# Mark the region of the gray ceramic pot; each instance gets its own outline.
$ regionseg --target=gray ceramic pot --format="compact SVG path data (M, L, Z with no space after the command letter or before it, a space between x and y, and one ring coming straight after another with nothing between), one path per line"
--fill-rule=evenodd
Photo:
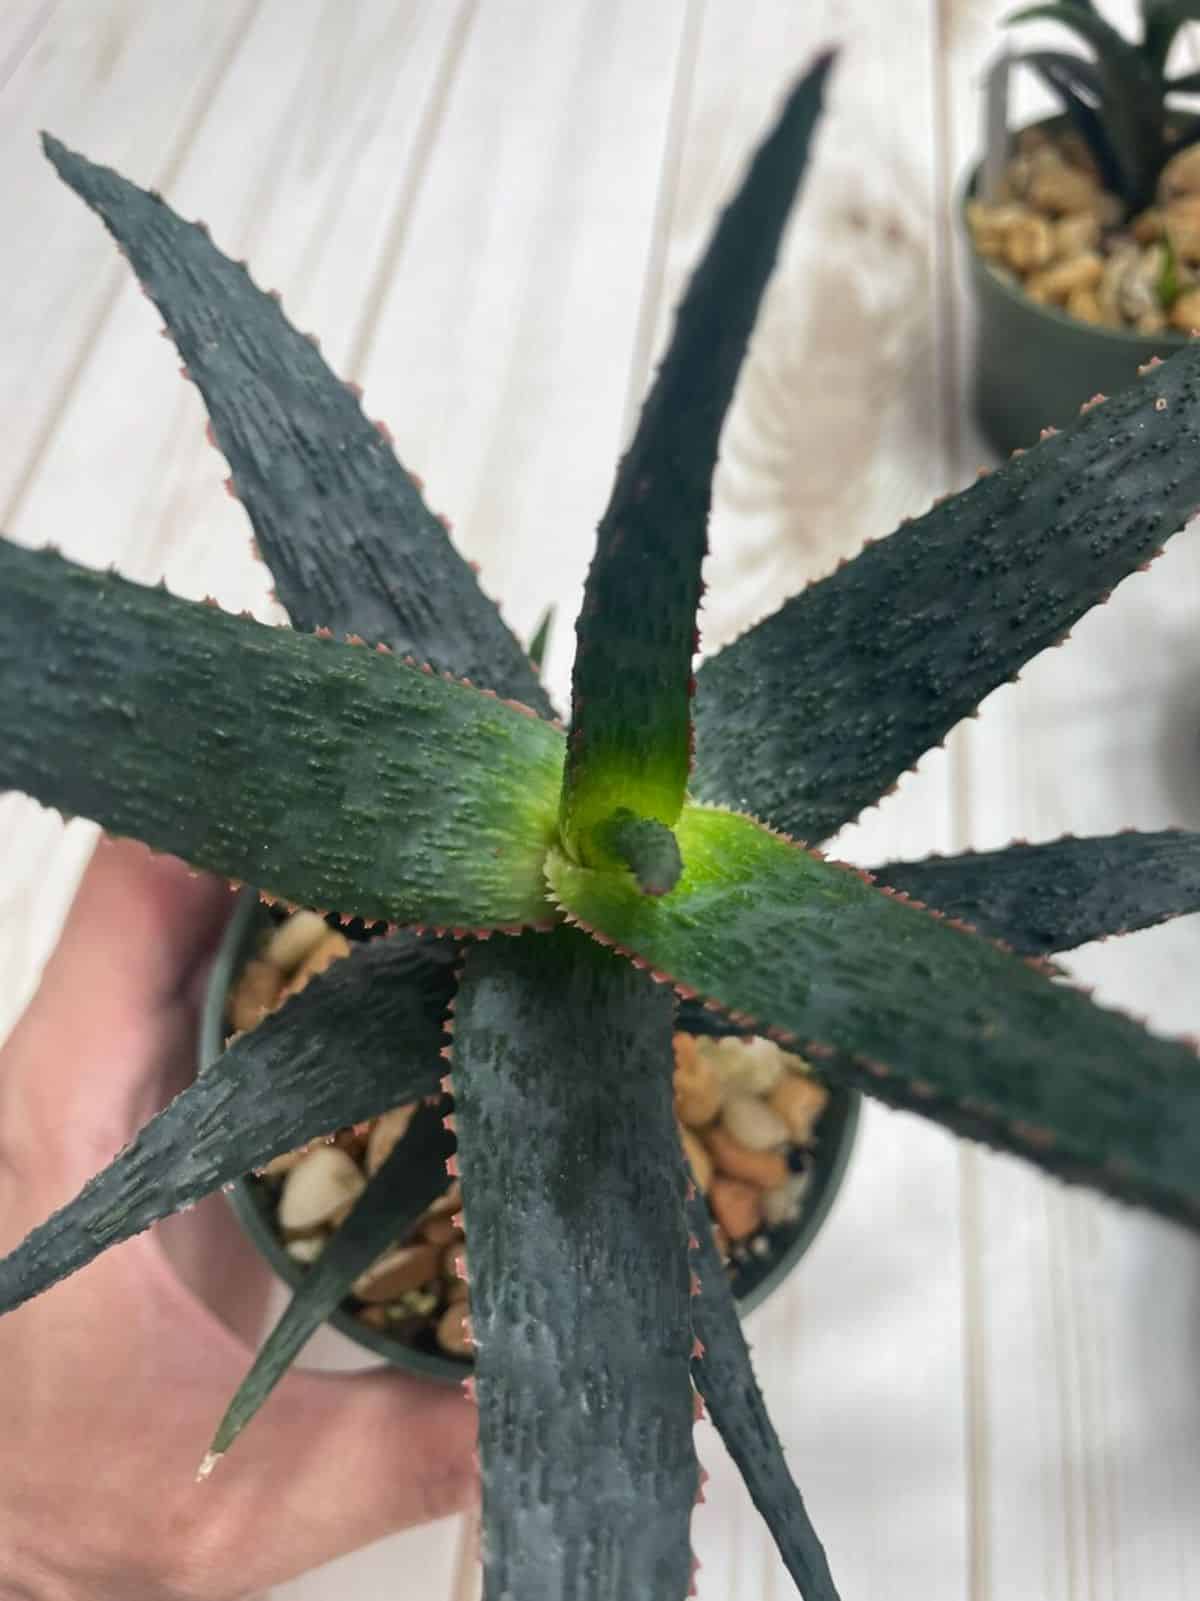
M1053 307L1039 305L994 270L975 250L965 218L965 204L975 195L978 167L966 183L960 207L960 221L966 237L969 275L977 313L973 398L974 411L983 435L1001 456L1036 443L1042 427L1063 427L1078 416L1081 405L1097 393L1112 396L1135 381L1138 367L1155 355L1165 358L1188 342L1185 334L1169 332L1151 337L1084 323ZM1039 125L1051 129L1063 126L1063 118L1052 118Z
M851 1092L835 1090L823 1118L802 1214L796 1221L767 1232L770 1250L764 1258L751 1258L740 1270L733 1286L743 1316L766 1299L796 1265L818 1233L841 1186L855 1139L860 1099ZM254 892L246 892L240 901L213 968L204 1005L199 1052L199 1070L219 1057L224 1047L226 998L233 981L270 919ZM340 1332L401 1369L442 1382L458 1383L470 1369L470 1363L430 1350L419 1349L385 1333L372 1330L341 1309L328 1320ZM265 1186L247 1176L227 1193L237 1216L278 1275L294 1289L302 1282L305 1270L288 1256L276 1235L270 1213L270 1197Z

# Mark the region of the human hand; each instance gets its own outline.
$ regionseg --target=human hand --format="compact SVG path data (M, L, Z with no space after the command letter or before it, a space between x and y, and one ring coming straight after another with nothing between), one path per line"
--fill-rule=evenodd
M392 1373L289 1373L210 1482L194 1480L217 1421L248 1367L270 1277L217 1195L176 1221L173 1255L184 1277L168 1263L159 1230L132 1239L0 1322L0 1597L8 1601L228 1601L247 1596L403 1527L457 1511L473 1493L474 1411L462 1396ZM0 1054L0 1250L6 1251L80 1188L192 1075L199 1004L209 962L231 908L228 888L136 844L100 841L37 994Z

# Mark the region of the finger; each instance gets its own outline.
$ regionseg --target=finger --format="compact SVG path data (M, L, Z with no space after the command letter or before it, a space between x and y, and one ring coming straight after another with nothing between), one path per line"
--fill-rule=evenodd
M219 1531L220 1554L237 1565L250 1588L271 1586L404 1528L461 1511L476 1496L476 1413L465 1393L385 1372L345 1375L293 1372L284 1379L256 1419L197 1493L220 1497L219 1514L204 1521Z
M195 1014L192 978L211 956L234 900L225 885L132 842L101 840L94 851L34 998L4 1049L0 1086L0 1124L8 1157L36 1156L35 1171L55 1184L56 1203L105 1163L190 1076L194 1059Z
M176 858L157 854L133 841L101 837L82 877L56 949L47 965L43 985L73 996L86 995L112 1007L156 1008L179 997L197 965L210 955L235 900L225 882L194 872Z

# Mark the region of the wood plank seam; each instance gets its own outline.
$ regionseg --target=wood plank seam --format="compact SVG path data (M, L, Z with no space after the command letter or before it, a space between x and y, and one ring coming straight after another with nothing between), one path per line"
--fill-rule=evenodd
M439 64L434 85L426 105L393 212L392 221L374 273L364 296L361 319L352 337L344 376L358 380L367 361L393 284L408 235L408 225L418 203L478 11L478 0L463 0Z
M661 321L667 253L675 218L705 9L707 0L686 0L667 124L667 133L661 163L653 226L644 273L643 286L621 428L622 451L631 439L648 386L656 333Z
M988 1364L980 1227L980 1161L977 1149L965 1145L960 1154L960 1246L962 1254L964 1366L965 1370L964 1427L966 1439L968 1534L967 1546L969 1601L991 1601L992 1593L990 1522L991 1478L989 1469Z
M15 43L0 63L0 94L17 71L44 30L60 0L47 0L32 21L18 37Z
M963 1144L959 1156L965 1394L964 1401L967 1527L967 1575L970 1601L990 1601L993 1594L991 1506L994 1488L991 1482L987 1332L981 1224L981 1162L977 1150ZM931 0L935 124L933 132L934 186L937 208L934 250L935 314L940 400L938 423L945 477L949 486L965 468L962 414L966 402L955 278L954 236L956 193L952 131L952 92L949 76L954 66L952 0ZM973 807L970 750L973 729L964 726L947 740L947 780L951 812L950 826L956 850L970 847Z
M1047 1183L1042 1188L1048 1242L1049 1298L1052 1326L1053 1363L1059 1414L1063 1425L1059 1451L1064 1524L1063 1547L1068 1601L1082 1601L1079 1566L1079 1533L1076 1520L1076 1508L1079 1497L1075 1452L1080 1426L1078 1399L1076 1388L1078 1377L1072 1358L1069 1324L1071 1316L1068 1243L1064 1238L1064 1209L1067 1198Z

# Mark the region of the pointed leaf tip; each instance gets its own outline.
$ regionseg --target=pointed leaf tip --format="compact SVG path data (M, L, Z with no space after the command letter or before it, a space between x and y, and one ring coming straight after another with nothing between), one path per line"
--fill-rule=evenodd
M827 1559L800 1492L788 1469L781 1442L772 1424L756 1380L732 1291L715 1245L706 1202L694 1185L687 1202L687 1215L699 1266L699 1294L692 1308L696 1345L693 1351L693 1373L698 1390L780 1552L782 1558L805 1601L840 1601ZM707 1476L701 1472L701 1501Z
M545 656L555 615L555 606L551 603L543 613L528 647L528 657L540 677L543 669Z
M825 839L873 803L984 698L1057 640L1191 518L1200 500L1200 462L1193 441L1200 422L1200 346L1192 344L1060 432L866 549L847 565L811 585L699 667L694 707L696 754L693 793L701 800L750 811L799 838ZM1164 412L1153 404L1164 393L1170 404Z
M263 1405L308 1340L353 1290L358 1280L398 1242L405 1240L429 1206L447 1189L447 1158L455 1146L452 1133L444 1128L439 1103L426 1101L417 1111L408 1128L299 1285L285 1311L261 1349L218 1426L206 1463L223 1456ZM382 1072L393 1054L389 1043L375 1069Z
M823 57L794 87L754 153L709 240L678 309L672 337L641 412L635 436L622 462L600 525L577 627L578 645L572 679L572 734L565 768L561 822L572 853L593 865L605 865L593 834L618 805L669 824L678 817L690 776L692 675L713 479L722 428L804 173L819 118L828 60Z
M207 228L183 219L160 197L46 136L42 147L63 181L99 215L159 311L210 412L217 443L228 461L279 597L298 631L326 622L340 633L358 632L530 703L546 716L553 710L520 646L394 453L310 339L287 322L276 292L266 293L212 242Z

